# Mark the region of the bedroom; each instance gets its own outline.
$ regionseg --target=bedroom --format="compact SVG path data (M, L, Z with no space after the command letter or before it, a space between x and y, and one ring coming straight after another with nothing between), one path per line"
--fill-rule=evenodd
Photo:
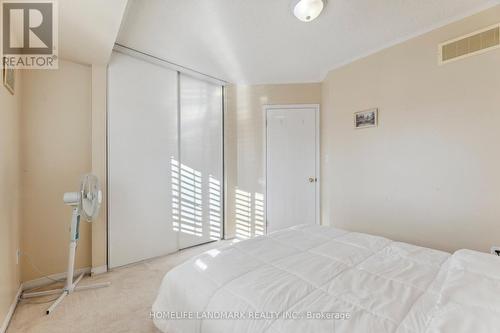
M305 0L290 1L110 0L1 1L2 83L0 87L0 333L29 332L401 332L500 332L500 257L500 160L496 143L500 141L500 2L495 0L389 1Z

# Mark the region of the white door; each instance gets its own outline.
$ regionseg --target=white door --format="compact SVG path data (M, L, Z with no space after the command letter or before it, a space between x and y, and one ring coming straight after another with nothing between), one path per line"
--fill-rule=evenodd
M108 69L108 152L109 212L109 267L115 267L174 252L178 250L178 237L175 229L172 211L172 181L171 173L172 163L178 159L177 72L150 63L127 55L113 52Z
M116 267L171 253L181 249L215 240L221 239L223 222L223 148L222 144L223 120L222 86L203 81L129 55L113 52L108 69L108 169L109 197L109 267Z
M317 169L318 153L317 142L318 134L317 124L318 110L314 108L271 108L266 111L267 125L266 145L267 153L266 171L267 195L267 231L270 232L300 224L314 224L318 222L317 210L319 197L317 193L318 181Z
M222 87L181 74L180 79L180 149L179 192L180 196L179 213L179 245L181 249L212 241L222 239L222 190L223 172L222 119L223 115L222 94Z

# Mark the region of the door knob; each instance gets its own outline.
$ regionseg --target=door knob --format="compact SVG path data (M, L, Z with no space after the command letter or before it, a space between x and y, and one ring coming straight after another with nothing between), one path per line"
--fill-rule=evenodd
M315 177L309 177L308 180L310 183L316 182L317 180L317 178Z

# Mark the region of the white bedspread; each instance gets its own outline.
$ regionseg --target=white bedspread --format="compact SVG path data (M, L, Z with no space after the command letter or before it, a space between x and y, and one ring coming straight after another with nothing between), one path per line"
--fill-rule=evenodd
M155 325L165 333L263 333L299 333L344 332L348 333L423 332L466 332L481 333L500 332L500 259L490 255L469 251L459 251L453 255L443 252L392 241L385 238L326 227L308 225L296 227L242 242L217 250L211 250L177 267L166 274L153 307Z

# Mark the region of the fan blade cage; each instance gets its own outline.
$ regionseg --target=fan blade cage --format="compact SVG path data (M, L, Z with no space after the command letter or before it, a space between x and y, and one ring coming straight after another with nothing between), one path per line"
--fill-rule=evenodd
M98 178L92 174L87 174L83 176L81 184L81 201L80 210L81 216L85 218L89 223L98 216L100 206L102 199L102 194Z

